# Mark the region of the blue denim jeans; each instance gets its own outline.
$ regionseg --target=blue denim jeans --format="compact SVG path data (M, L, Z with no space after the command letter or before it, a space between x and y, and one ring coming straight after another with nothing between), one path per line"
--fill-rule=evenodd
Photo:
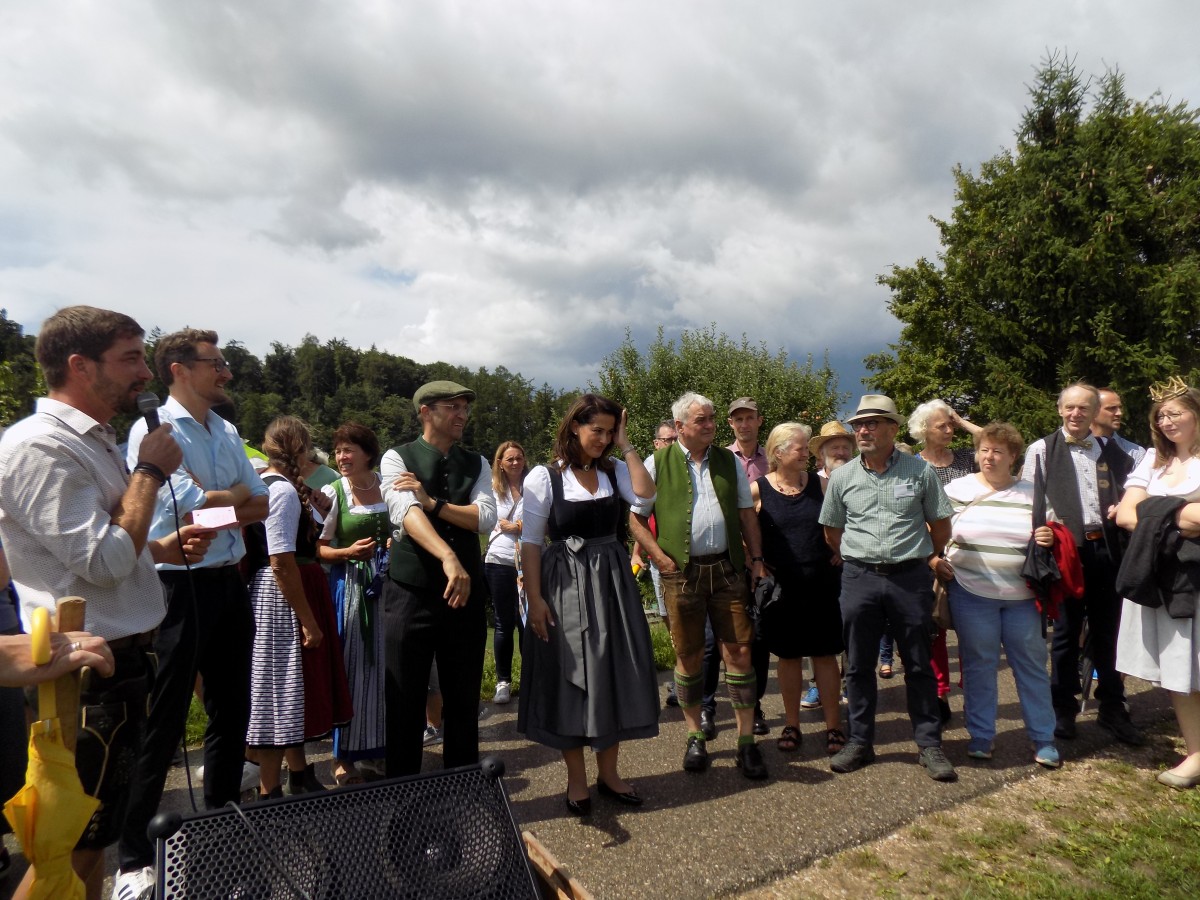
M948 586L952 615L958 636L963 678L965 723L970 737L968 750L990 750L995 736L998 698L997 677L1002 645L1013 674L1028 736L1037 747L1054 743L1055 714L1051 698L1047 646L1041 628L1041 617L1034 600L1004 601L977 596L954 581Z

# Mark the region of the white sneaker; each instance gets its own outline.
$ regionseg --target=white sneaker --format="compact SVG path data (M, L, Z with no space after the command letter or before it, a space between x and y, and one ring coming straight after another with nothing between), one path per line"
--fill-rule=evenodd
M509 682L505 681L501 681L497 683L493 700L494 704L506 704L510 702L511 698L511 686Z
M243 765L243 769L240 790L244 794L255 789L259 786L259 768L258 764L246 760ZM203 782L205 767L202 765L197 768L197 777Z
M424 734L423 743L427 746L435 745L442 743L443 738L438 728L432 725L427 725Z
M114 879L114 886L111 900L147 900L153 896L155 883L153 867L147 866L131 872L118 872Z
M257 788L260 784L258 764L248 761L244 761L241 783L241 792L244 794Z

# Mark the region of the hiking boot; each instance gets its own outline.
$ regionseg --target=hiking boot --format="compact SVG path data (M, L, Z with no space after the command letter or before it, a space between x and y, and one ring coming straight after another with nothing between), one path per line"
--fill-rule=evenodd
M921 748L918 757L918 763L925 767L930 777L936 781L945 782L952 782L957 781L958 777L952 765L946 757L940 746Z
M830 759L830 767L832 771L843 774L853 772L875 761L875 753L873 748L864 744L851 742L847 744Z

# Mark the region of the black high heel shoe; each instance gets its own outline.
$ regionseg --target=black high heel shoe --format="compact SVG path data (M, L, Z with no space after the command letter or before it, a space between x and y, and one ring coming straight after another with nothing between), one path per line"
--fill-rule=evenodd
M590 796L586 797L581 800L573 800L568 796L566 799L566 805L570 813L576 816L581 817L590 815L592 811L592 804Z
M599 793L616 800L621 803L632 806L638 806L642 805L644 801L633 788L624 793L618 792L602 780L597 781Z

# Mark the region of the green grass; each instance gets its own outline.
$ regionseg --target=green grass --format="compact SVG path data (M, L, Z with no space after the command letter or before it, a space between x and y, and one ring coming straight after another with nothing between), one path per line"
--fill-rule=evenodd
M656 667L660 672L674 667L675 657L667 629L658 621L651 621L650 629ZM202 742L208 719L199 701L193 696L187 720L185 735L189 747L197 746ZM496 677L493 643L494 629L489 627L486 642L483 678L481 683L480 696L482 700L490 700L494 696ZM518 646L514 651L512 668L514 696L519 692L521 669L521 657Z

